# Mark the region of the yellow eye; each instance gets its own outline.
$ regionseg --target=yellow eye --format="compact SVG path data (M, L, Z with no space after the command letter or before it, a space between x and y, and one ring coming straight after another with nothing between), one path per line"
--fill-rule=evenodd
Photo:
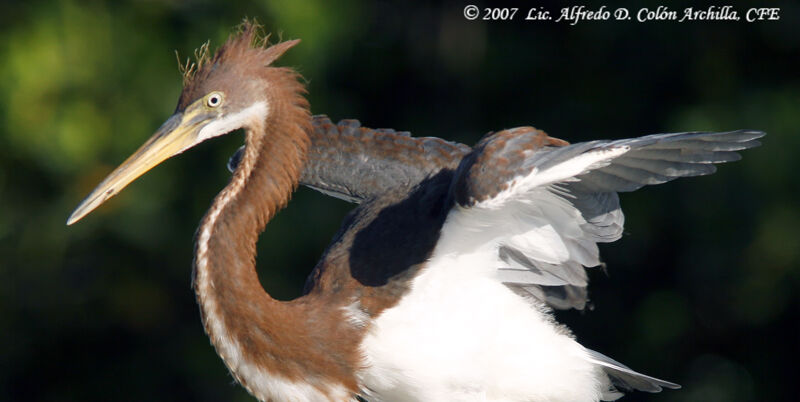
M219 93L212 93L207 99L207 106L214 108L220 106L223 100L223 96Z

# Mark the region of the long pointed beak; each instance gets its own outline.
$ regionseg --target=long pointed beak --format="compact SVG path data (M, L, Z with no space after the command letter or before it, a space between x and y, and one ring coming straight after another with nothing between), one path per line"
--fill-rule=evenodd
M185 150L198 143L197 134L199 130L212 116L206 115L196 112L188 112L184 113L177 113L168 119L147 142L102 181L78 206L67 220L67 225L73 224L115 195L140 176L165 160Z

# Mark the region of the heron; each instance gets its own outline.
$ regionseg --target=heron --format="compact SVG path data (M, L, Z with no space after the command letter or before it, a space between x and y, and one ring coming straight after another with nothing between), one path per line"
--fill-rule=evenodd
M587 302L587 268L601 265L597 244L620 239L624 221L617 194L683 177L714 173L716 164L740 159L739 151L757 146L763 132L751 130L658 134L623 140L600 140L570 144L529 126L489 133L472 148L433 138L415 138L395 131L363 129L354 120L335 124L325 117L312 117L299 72L272 64L299 40L265 44L255 23L247 22L212 54L203 51L186 73L175 113L142 146L102 181L77 207L66 223L75 223L154 166L209 139L243 129L246 144L231 159L232 177L210 206L196 231L192 280L205 331L233 377L256 398L263 401L449 401L453 400L530 401L611 401L630 391L656 392L679 385L640 373L577 342L575 336L553 318L553 309L582 309ZM338 197L358 202L309 276L302 296L290 301L275 301L262 288L255 269L256 241L273 216L286 205L299 183Z

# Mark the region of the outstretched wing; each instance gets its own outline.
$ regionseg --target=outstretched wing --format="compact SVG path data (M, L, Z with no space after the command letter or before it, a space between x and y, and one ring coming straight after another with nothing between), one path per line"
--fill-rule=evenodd
M743 130L720 133L693 133L661 134L616 141L593 141L569 145L531 127L522 127L500 132L482 140L459 166L451 192L457 205L449 217L445 230L467 234L457 241L461 247L491 253L497 278L519 293L531 295L558 309L583 308L587 300L587 276L584 268L600 265L598 242L613 242L621 237L624 221L617 192L633 191L647 184L659 184L680 177L710 174L715 171L714 163L737 160L741 157L734 151L756 147L763 132Z
M455 169L462 158L471 150L468 146L432 137L413 137L407 132L400 132L390 129L373 129L362 127L357 120L343 120L334 125L327 116L313 116L314 131L311 136L312 143L300 183L332 196L354 202L372 198L391 188L404 187L409 188L434 173L446 168Z
M404 187L409 188L417 184L432 174L446 168L455 169L461 160L472 149L465 145L432 137L411 137L408 132L400 132L390 129L373 129L362 127L357 120L343 120L334 125L326 115L317 115L312 118L313 131L307 160L300 180L301 184L331 196L355 203L380 195L390 188ZM228 169L233 172L243 156L244 145L229 159Z

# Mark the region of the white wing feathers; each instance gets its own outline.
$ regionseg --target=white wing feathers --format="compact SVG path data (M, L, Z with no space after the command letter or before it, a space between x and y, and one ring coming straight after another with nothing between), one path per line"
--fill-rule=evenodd
M501 207L505 196L512 196L525 193L535 188L570 180L579 175L608 165L611 160L627 152L631 148L625 145L617 146L608 146L600 148L590 148L584 151L582 150L593 143L585 143L574 146L558 148L549 152L548 158L530 158L541 163L523 163L523 168L532 168L525 176L521 175L514 179L506 193L482 202L477 207L482 208ZM564 154L570 155L569 159L564 159ZM579 153L575 151L583 151Z
M760 145L755 139L763 136L763 132L743 130L723 133L695 133L661 134L616 141L596 141L568 145L532 128L525 127L500 132L481 141L459 166L451 193L457 204L450 214L443 235L462 233L458 242L469 250L484 250L492 255L496 278L518 292L534 296L555 308L583 308L586 302L587 275L584 268L601 265L597 243L614 241L621 237L624 221L617 192L633 191L645 185L663 183L679 177L709 174L715 171L713 164L740 159L736 151Z
M634 389L651 393L660 392L662 388L679 389L680 385L636 372L628 367L598 352L587 349L589 359L588 360L603 367L605 372L607 373L615 389L626 391Z

